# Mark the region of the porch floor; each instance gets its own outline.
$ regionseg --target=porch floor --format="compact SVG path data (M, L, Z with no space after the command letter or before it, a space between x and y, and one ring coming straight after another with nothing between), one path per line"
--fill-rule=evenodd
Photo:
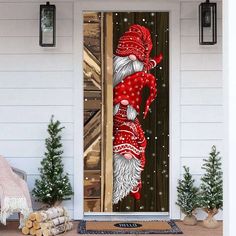
M198 236L202 235L211 236L223 236L223 224L224 223L220 222L220 227L216 229L207 229L202 226L202 222L199 222L198 225L193 227L184 225L182 222L177 222L177 224L184 234L181 235L186 236ZM20 236L24 235L18 230L18 222L14 222L12 221L7 223L7 226L4 226L0 224L0 235L3 236ZM70 236L74 236L79 235L76 233L77 225L78 224L75 220L74 225L74 229L71 231L62 235ZM169 234L165 236L172 236L174 235L169 235ZM134 236L132 235L130 234L130 236Z

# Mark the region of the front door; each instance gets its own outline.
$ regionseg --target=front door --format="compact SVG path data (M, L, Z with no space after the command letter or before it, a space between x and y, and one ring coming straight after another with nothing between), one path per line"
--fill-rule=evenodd
M84 12L84 136L84 212L109 212L113 214L119 212L169 212L169 12Z

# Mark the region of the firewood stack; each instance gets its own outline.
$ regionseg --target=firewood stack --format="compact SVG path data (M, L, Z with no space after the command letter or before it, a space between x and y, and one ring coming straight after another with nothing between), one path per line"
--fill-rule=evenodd
M25 223L25 225L22 229L22 233L25 235L46 236L52 236L57 235L63 233L72 229L73 225L69 220L68 214L66 210L62 207L52 207L47 210L39 211L34 212L30 214L28 219Z

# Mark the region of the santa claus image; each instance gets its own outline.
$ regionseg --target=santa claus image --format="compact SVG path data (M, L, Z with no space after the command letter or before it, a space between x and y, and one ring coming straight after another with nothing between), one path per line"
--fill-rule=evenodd
M157 86L156 79L149 71L157 66L162 61L162 53L151 60L150 55L152 48L152 42L150 32L146 27L138 25L132 25L120 38L118 44L113 60L113 103L114 107L113 118L113 198L113 204L117 203L129 194L137 200L141 199L141 172L144 170L146 161L145 152L147 142L144 133L140 124L139 119L145 119L148 113L150 105L156 97L157 91ZM143 116L140 114L142 98L142 90L145 86L149 88L149 95L144 110Z

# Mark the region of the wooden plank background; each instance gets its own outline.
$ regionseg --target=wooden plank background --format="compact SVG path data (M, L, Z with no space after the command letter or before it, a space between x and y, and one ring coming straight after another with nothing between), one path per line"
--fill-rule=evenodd
M159 68L150 71L157 79L158 77L157 84L158 94L156 99L151 106L151 111L145 120L142 119L142 114L138 117L147 138L146 160L146 165L142 175L142 183L143 187L141 193L142 197L140 201L135 200L129 196L119 203L113 206L113 210L119 212L168 212L169 208L169 134L169 30L169 24L168 13L164 12L160 13L144 12L117 13L113 13L113 20L114 26L113 30L114 38L114 50L115 52L120 37L128 28L131 24L139 24L149 28L152 36L153 48L151 55L152 56L158 55L161 51L164 55L164 59ZM141 114L144 109L146 101L149 95L149 90L145 89L142 95L143 99Z

